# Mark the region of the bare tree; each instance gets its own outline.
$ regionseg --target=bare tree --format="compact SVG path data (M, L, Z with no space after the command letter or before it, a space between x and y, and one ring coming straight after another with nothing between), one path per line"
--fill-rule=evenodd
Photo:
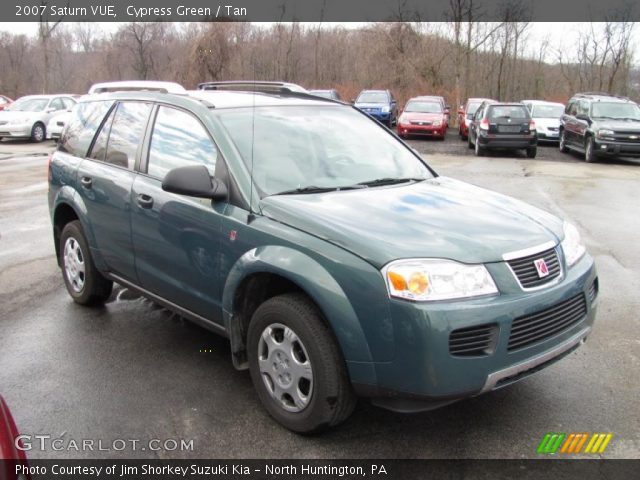
M48 17L46 14L47 8L41 8L39 11L38 36L43 56L43 84L42 89L43 93L49 93L49 70L50 66L49 49L49 43L51 36L63 19L61 16L56 22L49 22ZM48 2L42 1L40 6L46 7Z

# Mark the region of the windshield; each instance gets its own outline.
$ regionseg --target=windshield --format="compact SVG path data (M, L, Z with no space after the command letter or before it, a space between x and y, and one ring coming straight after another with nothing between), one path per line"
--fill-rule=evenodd
M632 103L612 102L594 102L592 105L592 117L599 118L626 119L640 121L640 110L637 105Z
M405 112L431 113L442 113L443 111L442 105L438 102L424 101L411 101L407 103L405 108Z
M311 187L323 189L350 188L367 188L359 183L384 179L388 184L390 179L424 179L432 177L431 171L403 144L373 121L352 108L329 106L277 106L275 107L241 108L217 114L248 168L251 169L253 151L253 180L263 196ZM255 132L255 142L252 147L252 127Z
M363 92L357 97L356 103L388 103L389 99L386 93L382 92Z
M481 104L483 102L470 102L467 107L467 115L471 115L475 114L475 113Z
M532 116L534 118L548 118L559 119L562 115L564 111L564 106L560 105L533 105Z
M19 99L9 106L6 110L15 111L22 111L35 112L44 111L47 105L48 105L49 99L45 98L28 98L24 99Z

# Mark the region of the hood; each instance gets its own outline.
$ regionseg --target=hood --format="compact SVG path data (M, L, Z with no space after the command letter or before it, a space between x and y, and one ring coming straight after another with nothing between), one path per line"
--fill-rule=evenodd
M622 132L631 132L636 133L640 132L640 122L620 120L614 120L605 119L594 122L591 128L598 129L609 129Z
M536 125L536 127L549 128L549 127L558 128L560 125L560 119L558 118L536 118L534 117L533 119Z
M445 114L443 113L433 113L411 112L403 112L401 116L403 120L408 121L431 121L431 122L440 120L441 122L444 118Z
M29 119L38 116L41 112L15 111L10 111L4 110L0 112L0 122L4 121L8 121L18 119Z
M563 222L557 217L515 199L445 177L436 178L411 184L317 194L272 196L262 199L263 213L273 219L333 243L363 258L379 268L391 261L404 258L445 258L467 263L486 263L502 261L502 254L539 245L549 241L557 243L562 236Z

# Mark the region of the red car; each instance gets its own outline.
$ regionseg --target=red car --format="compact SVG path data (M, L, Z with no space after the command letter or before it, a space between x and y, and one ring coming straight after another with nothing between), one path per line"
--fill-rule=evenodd
M397 129L398 135L405 139L411 135L417 135L433 137L444 140L447 129L447 115L446 108L443 103L434 97L414 97L408 101L398 120Z
M485 101L492 101L491 99L483 98L469 98L464 106L461 105L458 111L458 115L459 135L462 140L466 140L468 137L468 132L470 121L480 105Z
M12 103L13 103L13 100L8 97L0 95L0 111L5 109L7 107Z
M21 464L27 466L27 459L24 451L16 447L15 441L19 434L15 423L7 405L1 395L0 398L0 479L14 480L23 479L30 479L31 475L16 475L16 464ZM3 460L12 460L10 461L1 461Z

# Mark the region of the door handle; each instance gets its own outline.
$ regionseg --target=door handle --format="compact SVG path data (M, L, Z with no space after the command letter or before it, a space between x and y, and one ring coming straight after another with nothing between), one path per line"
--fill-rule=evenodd
M89 177L84 176L84 177L81 178L81 183L84 188L88 189L92 188L92 179Z
M138 205L142 208L148 209L152 208L154 202L153 198L145 194L139 194L137 198Z

